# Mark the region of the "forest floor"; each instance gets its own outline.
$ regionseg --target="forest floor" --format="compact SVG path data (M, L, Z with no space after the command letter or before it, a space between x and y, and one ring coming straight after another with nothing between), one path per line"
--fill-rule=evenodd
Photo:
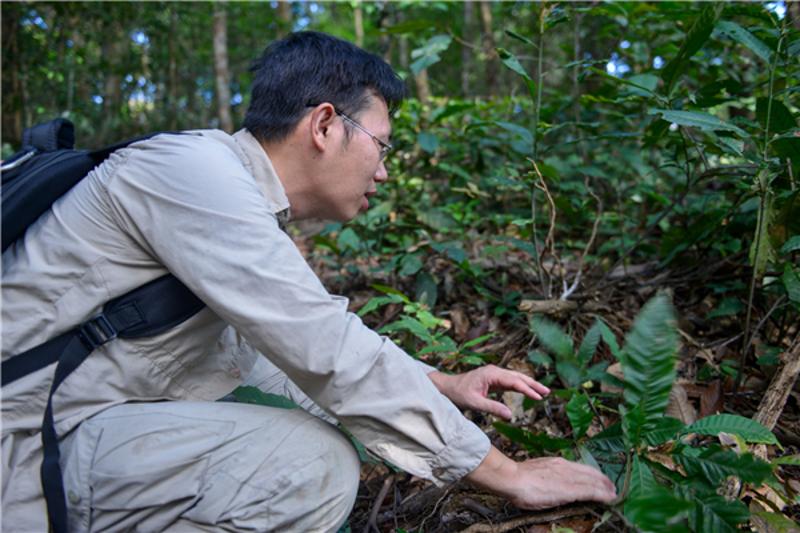
M737 391L734 377L742 346L743 323L736 316L708 318L716 303L710 286L722 280L746 279L745 257L733 257L715 264L688 261L666 270L655 264L629 265L604 274L598 269L586 269L579 290L569 299L577 304L573 309L544 308L550 319L569 326L573 335L580 339L598 316L622 339L644 303L658 291L670 291L677 312L680 339L679 364L667 414L688 424L713 413L733 413L752 418L778 366L748 363L742 382ZM493 532L516 531L541 532L563 528L577 532L627 530L621 510L593 504L574 504L537 513L516 509L506 501L477 489L464 482L441 488L406 473L392 471L380 462L362 465L362 482L349 523L352 532ZM434 314L450 320L450 334L459 344L490 332L496 334L475 351L492 354L491 362L542 379L546 372L535 368L526 355L536 344L528 326L527 313L517 313L515 318L495 318L485 300L470 284L453 282L458 279L452 261L428 261L426 267L443 283ZM377 294L371 285L380 282L410 294L414 290L395 278L375 277L374 268L383 258L356 259L358 274L314 251L307 230L296 237L296 242L330 292L347 296L354 312ZM562 401L554 398L526 410L518 393L506 393L501 399L514 411L513 425L557 437L570 437L571 428ZM516 289L526 298L540 291L529 270L522 267L523 257L510 254L491 265L494 276L483 283L500 294ZM800 393L795 385L773 431L782 447L768 446L767 458L795 454L800 450ZM527 451L498 433L492 424L496 418L469 411L464 414L485 431L495 446L518 461L531 457ZM787 347L799 334L800 325L773 323L769 313L756 317L753 344L759 354L760 332L785 331ZM391 321L402 311L399 305L388 305L377 320L369 314L364 322L376 328ZM427 361L445 371L460 372L473 368L456 360L431 359ZM796 492L800 492L800 467L781 467L781 473ZM614 413L603 414L589 430L589 436L615 421ZM782 513L796 521L800 516L800 505L781 507ZM610 354L601 350L594 359L614 362ZM740 494L741 500L750 504L748 494ZM473 243L477 248L487 243Z

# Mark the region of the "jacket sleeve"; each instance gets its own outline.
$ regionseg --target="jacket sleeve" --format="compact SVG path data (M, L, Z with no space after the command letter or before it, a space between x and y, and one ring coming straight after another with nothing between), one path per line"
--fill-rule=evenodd
M346 299L330 296L289 237L280 229L254 179L231 149L211 139L188 136L162 136L139 144L120 155L107 182L107 200L115 217L125 232L183 282L219 316L237 329L252 345L288 375L309 397L340 421L373 452L413 474L442 483L454 481L475 469L489 451L489 439L438 391L426 375L429 371L389 340L378 335L347 310Z

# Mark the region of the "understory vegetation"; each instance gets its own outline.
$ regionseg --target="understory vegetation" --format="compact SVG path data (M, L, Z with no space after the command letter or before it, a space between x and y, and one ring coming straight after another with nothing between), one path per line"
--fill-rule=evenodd
M800 365L800 13L795 3L574 2L378 3L318 4L227 5L231 62L243 67L268 39L292 27L325 30L381 51L406 77L414 96L393 114L393 151L387 162L390 180L381 186L368 211L349 224L297 223L288 230L330 291L350 297L351 310L417 357L449 373L491 364L526 372L554 391L542 402L501 395L515 415L510 423L467 412L500 449L517 459L554 454L601 468L617 485L620 501L614 506L575 505L538 513L520 511L463 483L440 489L369 458L363 466L361 491L349 523L350 531L736 531L797 531L800 514L800 396L795 382ZM75 119L79 136L98 145L154 129L223 126L225 117L212 116L213 73L173 64L173 53L196 51L183 59L210 69L212 9L172 4L125 20L113 19L115 3L81 21L81 4L3 4L3 130L14 133L20 124L61 115ZM109 111L98 37L80 30L106 25L121 35L135 35L126 70L113 72L124 93ZM249 79L244 75L229 80L230 120L239 125ZM48 92L53 77L75 85L71 103ZM169 31L177 24L208 25L205 45L194 34ZM255 12L272 21L270 35L259 34ZM16 148L13 137L4 137L4 155ZM173 89L170 65L184 73ZM134 42L145 32L149 51Z

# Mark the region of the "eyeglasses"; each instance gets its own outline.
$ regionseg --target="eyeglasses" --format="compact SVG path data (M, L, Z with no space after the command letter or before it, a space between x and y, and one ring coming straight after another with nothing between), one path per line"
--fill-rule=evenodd
M390 144L385 142L373 134L356 121L338 110L334 108L337 114L344 120L371 137L379 146L379 160L382 161L386 158L389 153L394 147Z
M383 161L394 147L390 144L383 141L368 130L359 123L334 107L335 112L345 121L370 136L379 146L379 161ZM315 107L320 104L307 104L307 107Z

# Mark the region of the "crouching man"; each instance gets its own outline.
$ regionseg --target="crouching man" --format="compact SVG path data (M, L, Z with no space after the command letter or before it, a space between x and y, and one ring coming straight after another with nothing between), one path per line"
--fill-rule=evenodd
M459 375L444 375L410 357L389 340L378 335L347 310L346 299L329 295L282 228L285 221L314 217L346 222L367 208L376 188L388 178L383 159L391 149L389 111L402 101L404 85L385 62L351 44L323 34L303 31L271 44L255 64L252 98L243 129L232 136L216 130L159 135L116 152L63 197L3 254L3 362L97 315L106 302L171 272L206 306L184 322L147 338L118 338L100 346L63 381L52 396L52 414L60 451L61 480L40 476L43 453L41 428L56 364L51 364L2 387L2 524L5 531L43 532L54 519L49 485L62 482L69 531L336 531L351 510L358 486L359 463L352 445L330 422L340 422L374 453L409 472L443 485L463 478L505 497L519 507L534 509L580 500L609 502L616 496L612 482L590 467L550 457L516 463L503 455L455 406L507 416L507 407L486 397L489 390L510 389L537 399L550 391L527 376L490 366ZM270 392L287 395L304 408L291 410L216 401L244 382Z

